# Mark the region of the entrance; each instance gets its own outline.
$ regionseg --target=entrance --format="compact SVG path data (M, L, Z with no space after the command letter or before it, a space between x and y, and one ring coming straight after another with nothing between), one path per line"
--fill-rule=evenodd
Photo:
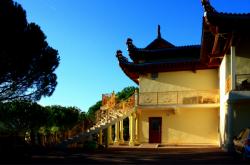
M149 120L149 143L161 143L161 132L162 122L162 118L160 117L150 117Z

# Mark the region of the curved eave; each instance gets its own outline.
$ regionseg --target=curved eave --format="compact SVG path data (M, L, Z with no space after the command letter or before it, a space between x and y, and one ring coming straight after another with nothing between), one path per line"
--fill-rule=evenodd
M128 66L134 63L129 62L127 58L123 56L121 51L119 50L118 49L116 56L118 58L119 64L125 74L132 80L137 84L139 84L138 77L139 79L139 75L137 71L133 69L132 70L130 66L129 68Z
M180 71L188 71L186 70L194 71L204 69L213 69L218 68L218 65L206 65L201 63L199 59L197 60L184 60L180 61L162 62L155 62L139 64L136 64L128 61L126 57L125 57L120 54L121 55L117 55L118 61L119 59L119 64L122 69L126 75L138 84L139 83L138 80L140 74L150 73L155 72L161 72Z
M217 28L217 32L221 33L234 32L249 32L250 24L250 13L229 13L219 12L214 9L210 3L209 0L202 0L202 4L204 9L204 17L206 21L207 25L216 27Z
M221 34L218 32L218 28L214 27L212 27L205 22L207 21L203 19L202 37L201 42L201 54L200 59L202 63L206 63L208 66L211 63L215 64L215 63L219 66L224 56L228 51L230 47L232 44L232 32L225 33Z
M211 12L207 12L205 16L206 19L208 24L211 25L216 26L218 27L218 31L219 33L236 32L249 32L250 24L250 13L244 14L239 14L225 13Z
M125 74L132 80L137 84L139 84L138 77L139 79L139 74L133 69L132 69L126 65L128 65L129 64L119 63L120 66Z
M202 30L201 47L201 51L200 51L201 53L200 58L201 62L206 63L210 62L209 61L209 56L211 52L213 46L214 36L212 32L210 31L209 27L204 19L203 20Z

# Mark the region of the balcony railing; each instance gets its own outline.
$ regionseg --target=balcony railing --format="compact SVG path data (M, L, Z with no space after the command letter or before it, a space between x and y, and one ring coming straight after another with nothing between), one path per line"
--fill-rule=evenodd
M159 92L147 92L139 93L139 105L167 105L186 104L215 104L219 103L219 91L217 90L214 90L210 91L179 91Z
M235 82L236 86L236 90L241 90L241 91L245 90L249 90L250 92L250 74L237 74L236 77L236 81L235 79L236 83Z

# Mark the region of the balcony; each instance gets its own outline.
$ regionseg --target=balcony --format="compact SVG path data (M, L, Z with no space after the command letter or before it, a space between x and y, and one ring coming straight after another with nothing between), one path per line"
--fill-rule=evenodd
M237 74L235 79L236 83L235 82L236 86L236 90L241 91L250 91L250 74Z
M218 90L206 91L195 91L191 90L193 91L179 91L159 92L145 92L139 93L139 105L165 105L177 105L196 104L218 104L219 102L219 92Z
M117 100L114 93L112 94L103 95L102 100L102 105L100 109L96 113L96 123L100 125L105 123L109 123L113 120L120 118L127 117L130 113L134 111L134 107L138 105L141 106L147 106L147 105L151 106L180 105L187 105L202 104L204 105L209 104L213 104L212 106L219 103L219 90L204 91L191 90L187 91L180 91L158 92L140 92L139 95L135 92L136 93L126 100L121 101Z

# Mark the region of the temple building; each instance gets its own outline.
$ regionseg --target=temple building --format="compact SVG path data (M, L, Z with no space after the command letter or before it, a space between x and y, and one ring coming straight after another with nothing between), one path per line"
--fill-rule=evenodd
M117 107L113 96L113 106L109 106L114 111L119 112L114 117L109 119L116 125L114 143L109 144L124 144L123 133L122 120L128 116L130 120L130 134L129 145L143 144L148 143L155 143L161 145L217 145L229 150L232 148L232 139L245 127L250 126L250 112L249 108L250 102L250 37L249 33L250 25L250 14L237 14L217 12L211 5L208 0L203 0L204 13L202 25L202 41L200 45L176 46L162 38L159 25L157 38L144 48L137 48L133 43L131 38L127 40L128 53L131 60L123 56L122 52L118 50L116 55L120 66L124 73L133 81L140 86L133 97L133 104L125 111L125 103ZM108 107L104 105L101 112L107 115ZM112 139L108 142L113 142Z
M114 144L124 143L121 131L123 131L121 121L126 117L130 116L130 145L149 143L153 143L165 145L217 145L227 149L232 147L233 136L237 135L242 128L250 126L250 113L249 109L250 101L250 76L250 42L249 38L250 20L250 14L233 14L217 12L207 0L202 1L204 9L204 14L202 28L202 38L201 45L176 46L161 37L160 27L158 27L158 33L157 38L144 48L137 48L133 43L131 38L127 40L128 53L131 61L124 57L121 51L117 51L117 57L121 68L129 78L139 85L139 91L133 96L135 101L130 110L125 113L121 110L117 117Z
M194 45L177 47L162 38L160 32L160 27L158 27L158 35L156 39L144 48L136 48L131 39L127 39L128 53L133 62L130 62L123 56L121 51L117 51L117 58L122 69L126 75L139 85L138 104L136 111L136 116L138 116L138 131L138 141L141 143L157 143L171 145L204 144L219 145L219 132L218 134L219 120L219 90L217 66L211 66L201 63L200 58L201 45Z
M123 131L123 120L129 116L129 140L128 145L141 145L150 143L157 144L159 147L165 145L214 145L219 146L228 150L232 149L233 136L237 136L241 129L250 126L250 29L250 14L225 13L216 11L211 5L208 0L203 0L202 4L204 8L204 12L202 26L202 35L201 45L176 46L162 38L159 25L156 39L144 48L137 48L133 43L132 39L127 39L128 54L130 59L126 58L120 50L118 50L116 56L119 62L120 67L127 76L139 86L139 90L127 100L123 101L117 101L114 94L108 95L103 95L103 105L97 113L97 120L95 125L88 132L99 132L99 143L104 143L102 137L103 130L107 128L107 141L108 145L115 145L124 144ZM112 132L112 125L115 125L115 131ZM111 139L114 132L115 138Z

